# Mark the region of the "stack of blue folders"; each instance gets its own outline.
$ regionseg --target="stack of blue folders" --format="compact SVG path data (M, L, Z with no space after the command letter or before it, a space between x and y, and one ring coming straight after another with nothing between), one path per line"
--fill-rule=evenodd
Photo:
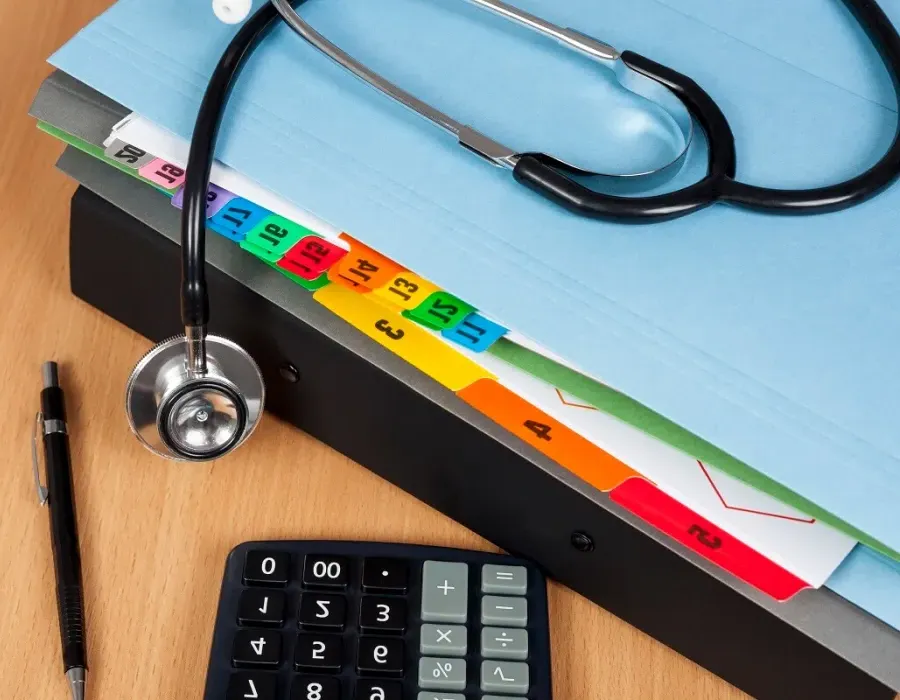
M824 585L900 630L900 490L900 184L860 207L816 217L772 217L720 205L672 222L636 227L577 218L516 184L509 174L474 157L428 123L366 86L280 25L261 45L243 72L225 115L217 160L462 298L589 375L595 376L866 534ZM517 0L524 10L647 56L691 76L718 100L733 126L742 180L774 187L810 187L846 178L873 162L889 146L896 125L892 87L878 57L840 1L760 0L751 3L656 0L604 3L593 0ZM460 0L309 0L300 7L305 18L330 40L407 90L520 151L539 150L600 170L610 163L624 168L644 144L616 127L633 107L599 66ZM52 56L51 63L182 139L188 139L209 75L236 28L217 22L207 2L121 0ZM701 177L707 159L701 134L681 172L667 189ZM900 3L884 8L900 24Z

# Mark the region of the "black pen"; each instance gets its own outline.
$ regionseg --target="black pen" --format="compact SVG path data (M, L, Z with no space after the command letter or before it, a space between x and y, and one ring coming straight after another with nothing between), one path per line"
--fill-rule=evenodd
M37 415L33 440L33 464L35 481L41 504L49 504L51 536L56 582L56 590L64 669L74 700L84 700L87 668L81 564L64 397L59 383L58 368L56 362L45 362L42 367L41 411ZM41 486L38 464L38 431L42 434L48 487Z

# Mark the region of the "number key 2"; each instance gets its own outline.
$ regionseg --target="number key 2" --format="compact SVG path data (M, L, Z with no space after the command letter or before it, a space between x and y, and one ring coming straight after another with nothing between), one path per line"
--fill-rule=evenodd
M235 667L277 667L281 660L281 654L282 638L280 632L274 632L254 630L239 630L235 636L232 661Z
M300 602L298 618L299 625L304 628L320 628L338 631L344 628L346 613L346 600L340 596L303 593Z
M308 677L304 676L296 679L292 689L291 700L341 700L341 687L340 682L337 678L321 677Z
M364 596L361 601L360 605L359 626L363 632L381 632L402 634L406 628L407 608L406 601L400 598Z
M277 680L275 675L262 673L244 672L235 674L230 678L225 700L276 700Z
M290 566L290 555L286 553L255 550L247 553L244 569L243 578L245 585L285 586L288 582Z
M346 559L316 555L307 555L305 558L302 581L305 586L315 587L342 588L346 587L349 579Z

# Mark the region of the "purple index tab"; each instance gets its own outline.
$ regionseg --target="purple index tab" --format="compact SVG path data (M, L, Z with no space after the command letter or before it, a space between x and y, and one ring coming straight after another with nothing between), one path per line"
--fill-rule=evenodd
M208 190L207 195L206 218L209 219L216 215L227 203L236 198L236 195L216 185L211 183ZM184 186L181 186L172 198L172 205L179 209L183 209L184 191Z
M507 333L507 329L491 321L477 313L472 312L457 325L451 329L442 331L442 335L452 341L474 352L482 352L486 350L501 337Z

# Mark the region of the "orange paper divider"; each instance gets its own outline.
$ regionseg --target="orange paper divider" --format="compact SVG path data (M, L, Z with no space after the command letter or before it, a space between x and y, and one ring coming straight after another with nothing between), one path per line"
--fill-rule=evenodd
M479 380L493 375L411 320L404 318L383 301L376 301L368 296L359 294L341 285L332 284L317 290L313 296L318 302L377 342L419 369L454 392Z
M492 379L482 379L457 393L462 399L506 428L588 483L603 491L610 491L627 479L640 475L628 466L529 403Z
M694 512L644 479L630 479L611 492L610 498L640 518L720 567L779 601L786 600L810 585L709 521Z
M335 281L344 283L353 288L362 287L371 290L388 284L403 268L396 263L346 234L342 233L339 237L350 245L350 251L337 262L329 271L329 278Z

